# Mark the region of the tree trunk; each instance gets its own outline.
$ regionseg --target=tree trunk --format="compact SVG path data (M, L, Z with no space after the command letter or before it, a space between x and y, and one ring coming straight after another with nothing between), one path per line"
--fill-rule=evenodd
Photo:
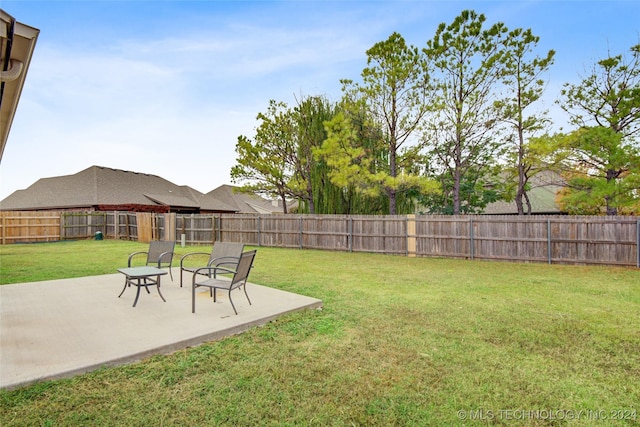
M311 179L307 179L307 192L309 207L309 213L311 214L315 214L315 208L314 204L313 191L311 183Z
M389 204L389 214L392 215L396 215L396 190L390 189L388 190Z
M611 197L606 195L605 199L606 207L606 216L613 216L617 215L617 209L615 206L611 206L610 203ZM608 169L606 172L606 177L607 183L614 181L618 177L620 173L616 170Z
M453 215L460 215L460 187L461 181L460 170L459 166L456 165L454 172L453 196Z
M397 148L395 140L390 143L390 176L394 178L397 176L397 166L396 164ZM395 188L388 188L389 202L389 215L396 215L396 192L397 192ZM395 123L394 123L391 130L395 133Z
M523 202L522 202L525 191L526 178L525 173L525 165L523 164L524 158L524 138L522 130L522 118L520 118L518 129L518 136L519 140L518 149L518 186L515 200L517 208L518 215L524 215ZM531 210L529 200L527 196L527 204L529 208L529 215ZM518 102L520 105L520 95L518 98Z
M528 195L526 191L523 193L526 203L527 209L526 215L532 215L532 208L530 200Z

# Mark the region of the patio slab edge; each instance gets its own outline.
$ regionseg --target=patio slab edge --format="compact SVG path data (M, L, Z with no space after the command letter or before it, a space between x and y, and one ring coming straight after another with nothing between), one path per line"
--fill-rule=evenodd
M318 300L302 306L288 310L283 311L276 314L238 325L208 333L133 354L108 361L79 367L73 369L58 373L13 383L3 384L0 388L7 391L29 386L42 382L70 378L95 371L104 368L115 367L138 362L153 356L160 355L168 355L180 350L197 346L209 342L217 341L232 336L240 334L254 327L262 326L286 314L309 309L321 309L323 305L322 301Z

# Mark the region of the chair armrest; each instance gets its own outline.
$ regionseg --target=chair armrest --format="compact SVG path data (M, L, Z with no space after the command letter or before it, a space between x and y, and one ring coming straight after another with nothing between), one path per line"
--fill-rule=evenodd
M217 265L235 265L239 264L240 258L241 257L237 257L228 256L224 257L219 257L212 260L206 266L210 266L215 263Z
M205 275L216 278L216 274L219 270L223 274L233 274L236 272L233 270L221 267L214 267L208 266L210 267L201 267L196 269L193 274L192 283L195 283L196 277L199 275Z
M131 267L131 263L132 259L135 255L143 254L147 254L148 256L148 252L134 252L129 255L128 262L128 267Z
M162 261L165 256L166 255L170 254L171 255L171 259L169 261L169 265L171 266L173 260L173 256L174 252L172 251L168 251L160 254L158 258L158 268L160 268ZM165 260L164 262L166 262Z
M183 264L186 258L195 255L210 255L210 253L206 252L191 252L193 253L188 253L182 256L180 260L180 266L182 269L183 265Z
M236 270L238 265L238 262L221 262L217 264L217 267L221 270L226 270L226 271L231 273L235 273ZM229 267L224 267L226 266L231 266Z

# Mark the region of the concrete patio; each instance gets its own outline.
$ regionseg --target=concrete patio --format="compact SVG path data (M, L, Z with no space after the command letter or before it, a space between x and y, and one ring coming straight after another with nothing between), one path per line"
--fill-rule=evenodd
M196 314L191 313L191 286L180 288L178 278L172 281L169 275L163 276L161 290L166 302L162 302L154 286L149 294L142 289L136 308L132 307L136 289L130 286L119 299L125 276L117 274L0 286L0 389L12 389L39 381L67 377L92 371L104 366L115 366L140 360L156 354L164 354L243 332L251 327L264 324L286 313L308 308L318 308L323 305L321 300L249 283L246 288L252 303L250 306L241 289L231 294L239 312L235 315L225 292L218 292L218 303L213 303L207 288L197 292Z

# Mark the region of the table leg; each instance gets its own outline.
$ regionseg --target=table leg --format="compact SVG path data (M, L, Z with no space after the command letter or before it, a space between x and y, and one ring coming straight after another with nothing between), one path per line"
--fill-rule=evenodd
M136 292L136 296L133 305L133 307L135 307L137 303L140 293L140 289L142 285L140 282L140 280L138 277L138 282L139 283L135 284L137 289ZM148 289L147 290L148 292Z
M164 302L166 302L166 301L161 293L160 288L160 277L162 277L158 275L156 278L156 280L157 290L159 295Z
M132 285L136 287L136 295L133 303L133 307L136 307L141 292L140 288L144 287L146 291L150 294L150 290L147 288L150 286L156 285L158 293L162 300L166 303L166 300L162 294L160 288L160 281L161 276L157 275L155 280L150 277L146 276L142 277L136 277L126 276L124 287L118 296L119 298L123 294L127 287Z
M118 298L120 298L122 294L123 294L126 289L128 284L129 284L129 280L128 277L125 277L125 283L123 288L121 292L118 296Z

